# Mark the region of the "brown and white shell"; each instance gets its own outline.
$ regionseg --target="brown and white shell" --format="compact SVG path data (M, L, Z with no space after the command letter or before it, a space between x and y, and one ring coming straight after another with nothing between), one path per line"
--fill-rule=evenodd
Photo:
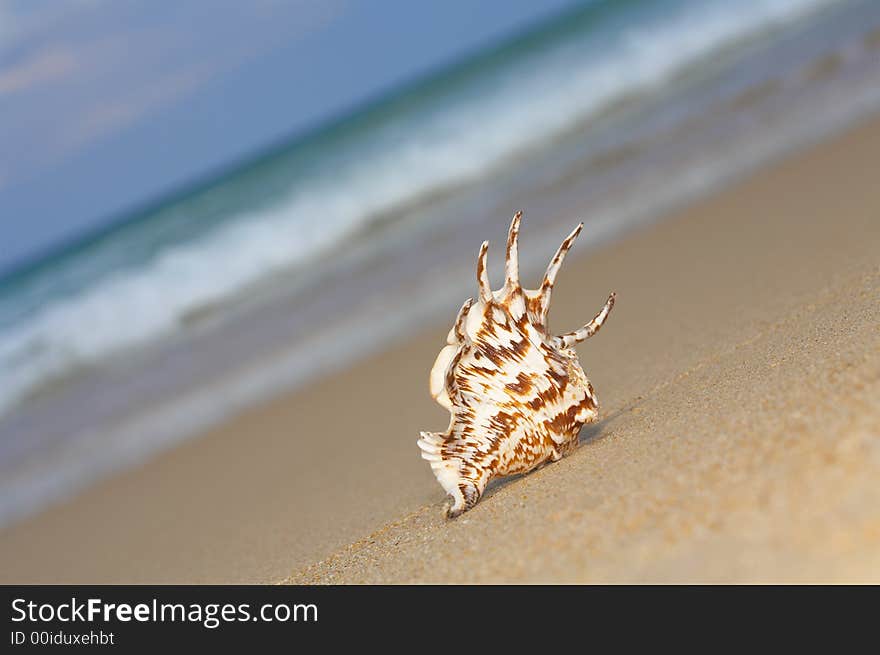
M468 299L463 305L430 374L430 392L437 402L451 412L450 424L446 432L422 432L418 444L442 487L453 499L446 516L453 518L476 505L490 479L529 471L548 461L557 461L576 446L581 427L598 419L598 401L572 347L597 332L613 307L615 296L612 292L602 310L580 330L553 337L546 324L553 286L564 257L583 227L582 223L564 240L548 266L539 290L525 290L519 284L517 244L521 212L517 212L510 226L507 245L504 287L494 292L491 288L486 265L488 242L481 244L477 265L479 300Z

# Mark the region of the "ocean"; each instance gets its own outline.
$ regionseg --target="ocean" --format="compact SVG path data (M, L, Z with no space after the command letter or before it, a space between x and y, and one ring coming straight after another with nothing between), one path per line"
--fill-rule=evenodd
M343 117L162 201L0 279L0 525L23 516L195 434L243 409L315 379L453 313L472 291L475 251L484 239L500 245L512 212L524 209L522 272L535 276L574 223L586 222L577 251L586 252L783 154L842 128L880 108L880 2L818 0L601 0L574 10L396 90ZM497 277L501 264L497 246L489 268ZM424 384L426 380L405 380L387 384Z

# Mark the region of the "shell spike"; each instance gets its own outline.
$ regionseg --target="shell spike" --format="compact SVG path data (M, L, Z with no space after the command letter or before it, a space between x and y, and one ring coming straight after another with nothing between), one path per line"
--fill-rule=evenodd
M549 310L552 291L558 273L567 253L572 246L575 240L583 228L584 225L582 221L566 238L559 247L557 251L548 266L543 279L540 291L541 297L541 319L545 322Z
M473 302L473 298L468 298L460 309L454 325L453 332L459 343L464 343L468 341L464 325L466 319Z
M488 274L487 261L488 241L484 241L481 246L478 257L477 266L477 275L480 297L483 302L487 303L491 302L493 295Z
M577 330L554 338L554 343L559 347L569 348L574 345L583 341L594 335L601 328L614 305L616 293L612 292L609 296L604 306L594 318L588 323Z
M507 243L505 271L505 285L508 290L513 290L519 288L518 255L518 237L522 211L516 211L509 228Z

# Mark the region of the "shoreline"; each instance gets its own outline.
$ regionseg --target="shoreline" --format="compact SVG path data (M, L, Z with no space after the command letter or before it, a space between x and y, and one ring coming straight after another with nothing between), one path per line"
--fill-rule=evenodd
M427 373L449 327L446 321L298 392L259 405L133 470L98 483L77 497L0 531L0 579L4 582L293 582L765 580L781 565L779 579L808 581L878 579L880 504L868 481L880 474L876 404L880 347L877 254L880 250L880 192L871 174L880 158L880 117L874 116L832 138L751 173L717 193L582 258L575 248L561 273L550 320L560 330L581 324L613 288L619 300L603 332L578 351L601 401L602 421L582 431L582 447L559 463L492 489L476 508L453 523L440 519L444 496L414 444L419 430L443 427L449 417L427 394ZM532 245L526 210L520 249ZM839 439L822 439L823 420Z

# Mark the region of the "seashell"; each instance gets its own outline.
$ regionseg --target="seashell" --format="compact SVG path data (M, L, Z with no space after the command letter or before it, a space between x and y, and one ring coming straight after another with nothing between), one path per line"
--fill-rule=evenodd
M491 479L528 472L549 461L557 461L575 448L581 427L598 419L598 401L572 347L598 332L614 305L615 296L612 292L602 310L582 328L556 337L549 332L547 319L552 290L565 256L584 225L580 223L564 241L550 262L539 290L524 290L518 280L518 234L522 212L515 213L508 234L504 287L492 292L486 266L488 242L482 243L477 262L478 300L468 299L462 306L430 373L430 392L436 401L451 412L450 424L446 432L422 432L418 444L441 486L453 500L446 513L450 519L475 506Z

